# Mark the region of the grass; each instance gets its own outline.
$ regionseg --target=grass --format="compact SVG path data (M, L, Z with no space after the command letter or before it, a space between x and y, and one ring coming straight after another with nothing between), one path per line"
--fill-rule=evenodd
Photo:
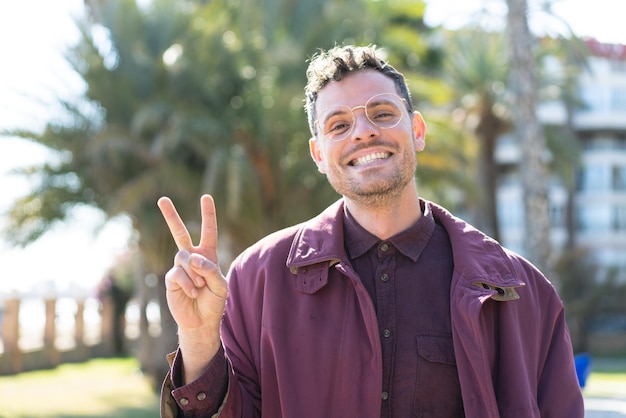
M584 395L590 397L602 397L626 399L626 358L614 359L603 358L593 359L592 367L592 371L583 390Z
M132 358L115 358L111 359L97 359L78 364L64 364L50 370L27 372L12 376L0 376L0 417L5 418L88 418L110 417L123 418L151 418L159 416L159 404L158 395L154 393L147 378L139 371L137 361Z
M159 404L158 395L153 392L148 379L139 372L137 360L131 358L115 358L111 359L97 359L78 364L64 364L52 370L28 372L12 376L0 376L0 418L102 418L106 417L127 418L159 417ZM593 370L584 389L585 397L606 397L626 399L626 359L594 359Z

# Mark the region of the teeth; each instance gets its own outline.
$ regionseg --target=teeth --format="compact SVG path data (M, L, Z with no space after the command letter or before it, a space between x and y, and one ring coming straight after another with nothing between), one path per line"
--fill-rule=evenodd
M376 160L388 158L388 153L381 152L377 152L377 153L367 155L357 159L353 161L353 166L357 166L369 163Z

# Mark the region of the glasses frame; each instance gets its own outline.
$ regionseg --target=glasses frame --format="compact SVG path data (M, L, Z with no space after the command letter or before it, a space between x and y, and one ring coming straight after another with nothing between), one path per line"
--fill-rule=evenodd
M322 139L329 142L340 142L347 138L352 132L356 124L356 117L354 110L361 108L364 109L364 113L368 121L379 129L392 129L398 126L404 117L404 112L401 113L401 116L395 124L391 126L381 126L376 122L372 120L366 110L369 103L375 98L381 96L392 96L400 100L404 105L404 109L410 112L407 100L399 95L392 93L380 93L372 96L362 105L355 106L351 108L346 105L335 105L327 108L320 112L320 116L314 121L315 133L316 137L319 134ZM324 115L326 112L336 107L338 108L343 107L349 109L352 116L352 123L349 129L338 137L334 138L327 138L323 132L319 123L320 117Z

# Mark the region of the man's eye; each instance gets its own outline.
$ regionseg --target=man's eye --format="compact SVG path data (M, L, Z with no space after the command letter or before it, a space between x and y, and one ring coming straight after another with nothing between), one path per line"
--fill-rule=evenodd
M346 121L337 121L329 125L326 132L328 133L337 134L344 132L350 128L350 122Z
M387 107L379 107L370 112L370 119L383 122L392 120L398 117L399 110L393 108Z
M390 112L382 111L381 112L377 112L373 117L373 119L378 120L386 120L394 117L394 114Z

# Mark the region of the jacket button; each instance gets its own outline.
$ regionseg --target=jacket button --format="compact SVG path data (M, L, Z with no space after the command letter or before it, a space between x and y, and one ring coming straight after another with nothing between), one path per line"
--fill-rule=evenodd
M388 274L385 273L381 275L380 279L382 282L386 282L390 279L389 278Z
M202 401L206 399L206 394L203 392L199 392L201 393L198 393L196 397L198 399L196 400Z
M386 338L390 337L391 333L392 332L388 329L386 327L383 331L383 336Z
M390 397L389 396L388 392L384 391L386 392L382 392L381 396L382 400L386 400Z
M189 400L186 398L181 398L180 400L180 404L183 406L185 406L189 404Z

